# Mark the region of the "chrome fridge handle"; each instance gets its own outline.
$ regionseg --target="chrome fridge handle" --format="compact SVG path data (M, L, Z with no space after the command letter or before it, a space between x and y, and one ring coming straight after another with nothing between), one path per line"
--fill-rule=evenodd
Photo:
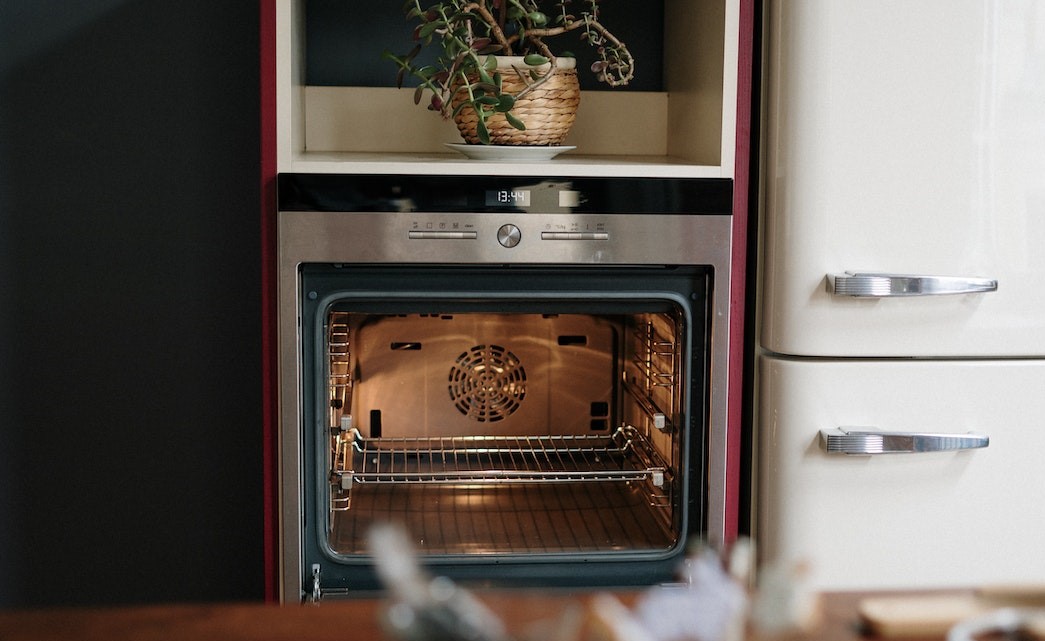
M973 433L959 434L909 432L887 432L856 428L844 427L820 430L820 445L827 453L838 454L863 455L902 453L917 453L951 451L985 448L989 445L989 436Z
M927 296L978 293L997 291L998 280L986 278L895 274L868 272L856 272L848 271L843 274L828 274L829 289L834 295L854 297L886 297Z

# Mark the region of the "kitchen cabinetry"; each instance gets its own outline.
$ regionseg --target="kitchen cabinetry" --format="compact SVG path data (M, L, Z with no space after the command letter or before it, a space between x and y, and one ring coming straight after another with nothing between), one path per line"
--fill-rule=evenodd
M566 142L578 148L547 163L469 161L444 145L461 141L454 127L413 103L411 88L309 86L304 80L307 31L304 0L261 0L262 218L265 291L264 323L265 347L267 481L267 559L278 564L280 502L277 458L278 426L275 392L278 365L275 341L275 261L276 175L280 173L343 174L397 174L665 178L689 178L727 181L733 186L730 285L724 292L730 300L728 389L722 396L728 404L727 426L715 432L712 450L727 452L727 460L715 467L722 475L710 481L728 491L723 531L728 539L736 534L739 510L741 389L752 62L755 3L751 0L665 0L663 41L664 89L656 92L583 91L578 121ZM269 567L267 577L278 577L278 570ZM273 599L277 589L273 582L268 595Z
M742 65L750 70L750 50L741 51L741 43L750 48L750 15L742 19L741 0L666 0L663 38L664 90L660 92L584 91L577 123L565 144L576 145L577 150L541 167L542 174L582 176L606 175L733 178L736 173L738 105L746 106L749 89L740 85ZM308 36L302 0L270 0L274 23L273 34L276 151L279 172L336 173L399 173L492 174L533 172L533 165L473 162L445 148L444 143L460 142L455 127L413 103L411 88L307 86L304 82L305 43ZM389 77L394 76L394 66L372 56L388 66ZM399 11L398 5L389 5L389 11Z

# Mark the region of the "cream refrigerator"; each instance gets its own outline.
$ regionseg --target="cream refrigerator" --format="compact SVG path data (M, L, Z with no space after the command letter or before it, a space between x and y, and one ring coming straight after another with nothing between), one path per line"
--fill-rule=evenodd
M777 0L766 3L761 296L756 402L755 531L764 561L807 563L814 586L825 589L956 586L1045 581L1045 4L1036 0L845 0Z

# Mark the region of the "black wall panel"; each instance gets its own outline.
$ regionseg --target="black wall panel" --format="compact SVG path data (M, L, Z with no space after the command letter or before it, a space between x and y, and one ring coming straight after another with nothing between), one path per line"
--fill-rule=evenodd
M236 0L57 0L1 0L0 5L0 607L253 599L262 598L260 275L258 164L258 6Z
M382 57L384 50L403 56L414 46L412 35L418 21L405 19L402 2L383 0L310 0L306 4L306 79L308 84L326 86L395 86L396 65ZM608 29L627 44L636 61L636 76L628 85L614 91L663 91L663 56L664 0L600 0L601 20ZM590 47L574 33L547 40L555 53L571 52L578 58L579 78L583 90L611 90L586 70L596 58ZM427 48L418 59L430 62L435 59L435 50ZM573 11L577 15L585 4L576 2ZM412 77L404 85L412 87L418 84Z

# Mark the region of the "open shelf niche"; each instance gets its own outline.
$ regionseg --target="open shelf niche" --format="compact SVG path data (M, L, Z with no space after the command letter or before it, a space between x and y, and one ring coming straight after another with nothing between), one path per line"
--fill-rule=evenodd
M736 137L739 0L665 0L663 46L663 92L583 91L577 121L566 143L578 149L539 165L541 175L733 178ZM461 141L454 126L412 102L413 88L305 86L305 0L277 0L277 168L279 172L323 173L456 174L533 174L534 163L470 161L444 145Z

